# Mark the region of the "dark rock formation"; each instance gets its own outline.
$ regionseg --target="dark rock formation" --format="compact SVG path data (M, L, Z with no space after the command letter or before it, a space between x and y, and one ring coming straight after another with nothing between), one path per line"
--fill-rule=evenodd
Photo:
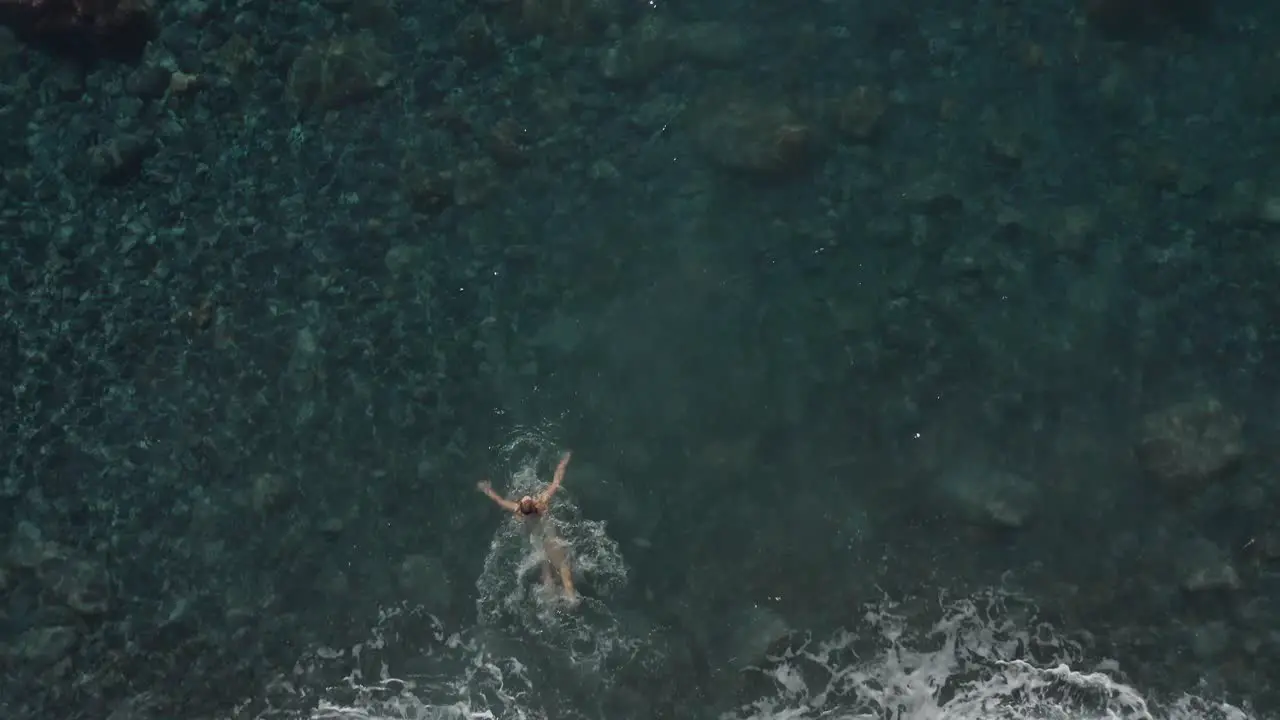
M111 59L130 62L140 57L147 43L157 35L153 0L0 0L0 22L9 27L23 40L45 47L55 52L83 60Z
M1212 19L1213 9L1213 0L1084 0L1084 10L1091 24L1106 36L1116 39L1134 39L1151 36L1163 28L1176 27L1188 31L1198 31L1207 27Z

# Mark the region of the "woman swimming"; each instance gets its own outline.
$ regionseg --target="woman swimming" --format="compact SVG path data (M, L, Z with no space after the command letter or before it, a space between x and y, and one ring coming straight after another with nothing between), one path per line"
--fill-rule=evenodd
M564 598L571 604L576 604L578 599L573 582L567 544L557 536L553 524L548 516L550 507L549 502L561 484L572 453L566 452L562 457L555 471L552 482L540 493L535 496L525 495L517 500L511 500L504 498L494 491L488 480L477 483L478 489L504 509L514 514L521 521L532 542L541 543L546 558L542 565L543 583L550 589L554 584L554 574L558 573L563 590Z

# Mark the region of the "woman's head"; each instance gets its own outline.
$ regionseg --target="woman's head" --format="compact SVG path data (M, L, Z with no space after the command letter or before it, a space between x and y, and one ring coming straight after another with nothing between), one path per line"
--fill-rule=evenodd
M532 515L537 513L539 509L536 502L531 496L525 495L518 502L518 511L524 515Z

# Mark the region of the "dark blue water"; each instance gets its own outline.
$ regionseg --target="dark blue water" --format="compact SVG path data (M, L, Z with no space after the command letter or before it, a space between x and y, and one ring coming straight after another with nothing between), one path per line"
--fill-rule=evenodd
M981 716L982 698L1004 698L1023 714L1199 717L1232 707L1273 714L1280 666L1280 505L1274 412L1280 187L1271 153L1280 119L1272 9L1256 3L1152 0L944 3L929 0L790 3L599 0L193 2L66 13L67 3L17 1L0 36L0 368L8 382L0 406L0 709L12 718L257 717L273 713L516 717ZM552 516L561 523L583 604L569 609L540 584L542 558L474 486L536 491L566 449L575 456ZM972 615L991 596L1027 609ZM990 684L1017 661L1017 681Z

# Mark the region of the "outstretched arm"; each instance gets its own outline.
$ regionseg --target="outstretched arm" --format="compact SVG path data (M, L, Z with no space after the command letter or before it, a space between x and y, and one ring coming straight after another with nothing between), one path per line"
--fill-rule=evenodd
M509 512L515 512L518 508L517 503L504 498L495 492L488 481L485 480L477 483L477 488L484 494L505 510Z
M547 503L560 487L564 477L566 469L571 457L571 452L566 452L562 457L555 471L552 481L548 487L540 494L538 499L540 503Z

